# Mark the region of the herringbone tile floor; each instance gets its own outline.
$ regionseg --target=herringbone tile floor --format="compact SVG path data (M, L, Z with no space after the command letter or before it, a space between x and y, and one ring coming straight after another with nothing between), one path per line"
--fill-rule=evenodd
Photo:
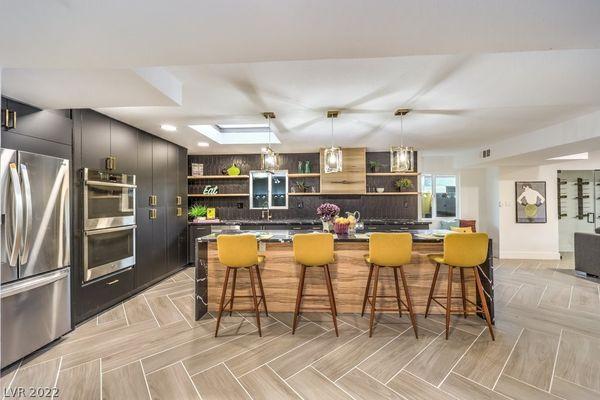
M295 335L291 335L291 314L275 314L262 320L263 338L258 338L251 315L237 313L224 319L220 337L213 338L215 319L209 315L202 321L193 320L193 269L185 270L80 326L64 338L2 373L1 386L6 399L16 387L57 387L61 399L339 399L600 399L600 290L597 282L574 277L571 259L560 261L498 260L495 267L496 321L497 340L492 342L482 319L454 317L450 340L443 340L443 316L419 317L420 337L416 341L407 317L399 318L394 314L380 315L372 339L366 333L368 320L357 315L340 315L340 338L335 338L329 314L305 313Z

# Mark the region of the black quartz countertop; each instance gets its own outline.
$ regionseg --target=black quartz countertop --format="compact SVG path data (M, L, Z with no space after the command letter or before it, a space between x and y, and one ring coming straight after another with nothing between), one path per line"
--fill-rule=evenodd
M302 231L294 230L232 230L230 231L223 231L218 234L255 234L259 241L270 242L291 242L294 235L304 233L315 233L311 230ZM434 233L440 231L420 230L410 230L406 232L413 234L413 242L422 242L433 243L443 241L443 237L434 236ZM334 240L337 242L368 242L370 233L355 233L357 234L339 235L334 234ZM217 234L213 233L196 239L201 242L211 242L216 240Z
M290 219L268 220L245 220L242 219L238 220L225 220L201 222L190 222L190 225L254 225L258 226L267 225L318 225L322 222L318 219L311 220L309 219ZM429 222L412 220L398 219L361 219L361 222L367 225L406 225L429 224Z

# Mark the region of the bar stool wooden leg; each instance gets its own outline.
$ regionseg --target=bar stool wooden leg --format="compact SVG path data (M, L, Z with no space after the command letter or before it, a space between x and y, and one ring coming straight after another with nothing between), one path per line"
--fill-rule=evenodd
M236 282L237 274L237 269L233 269L233 273L231 289L231 297L229 309L229 314L231 317L232 313L235 295Z
M462 297L463 311L464 318L467 318L467 310L466 293L465 280L463 268L459 268L460 272L461 288Z
M373 271L374 268L372 263L370 263L369 266L369 273L365 290L361 314L361 316L364 316L364 314L368 298L371 282Z
M216 324L215 337L217 337L221 318L222 316L223 311L223 307L225 299L230 270L232 268L228 267L226 269L223 285L221 297L218 311L218 315Z
M302 265L301 266L301 272L298 289L297 292L297 296L294 315L293 322L292 330L292 334L294 334L296 329L298 316L299 314L303 291L306 270L306 266Z
M410 316L416 338L418 339L418 329L415 315L413 309L413 307L409 292L405 274L404 271L403 266L399 267L407 304L408 311Z
M258 283L262 300L262 301L265 311L266 316L268 317L268 312L264 290L261 277L259 265L256 265L255 268L257 276Z
M399 284L398 280L398 276L396 268L391 268L393 269L394 279L396 294L399 316L402 317L402 305L401 301Z
M440 263L436 263L436 268L434 273L431 287L427 302L425 316L425 318L427 318L429 311L434 292L440 267Z
M337 306L333 289L331 276L330 272L329 265L326 265L325 267L329 280L329 284L331 288L332 295L333 301L334 306L335 316L337 316Z
M374 277L373 290L371 306L371 310L369 328L369 337L372 337L373 324L374 322L376 308L377 292L379 273L379 266L375 264L374 269Z
M448 266L448 279L447 277L448 282L447 293L446 316L446 339L448 339L449 334L450 320L451 310L451 306L452 280L453 268L452 266Z
M248 267L249 274L251 287L252 297L256 318L259 337L262 337L260 319L260 313L258 304L257 299L255 286L254 275L252 271L252 267Z
M330 304L331 311L336 335L336 337L339 337L337 322L337 316L336 318L337 313L335 303L333 289L328 269L328 265L324 265L324 272L326 283Z
M491 318L488 310L486 298L477 268L477 267L473 268L475 274L476 284L477 289L479 293L482 304L482 309L485 316L488 327L492 340L495 341L495 337L491 322Z

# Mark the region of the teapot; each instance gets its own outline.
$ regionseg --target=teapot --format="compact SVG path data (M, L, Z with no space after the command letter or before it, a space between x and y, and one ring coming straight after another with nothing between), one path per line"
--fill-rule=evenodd
M354 232L357 228L359 229L363 229L364 227L363 223L358 221L360 221L360 214L359 210L354 212L346 212L347 217L350 221L350 224L349 229Z
M354 211L356 212L346 212L347 218L350 218L351 215L355 220L357 223L360 219L360 212L358 211Z

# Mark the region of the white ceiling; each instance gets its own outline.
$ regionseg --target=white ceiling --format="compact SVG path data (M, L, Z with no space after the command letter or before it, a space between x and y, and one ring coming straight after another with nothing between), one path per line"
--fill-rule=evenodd
M2 9L12 15L0 23L0 63L3 67L2 94L45 107L65 108L92 107L118 119L188 147L191 153L258 152L257 145L212 145L201 149L195 143L208 140L187 125L264 122L260 112L275 111L275 130L283 144L275 146L277 151L311 151L330 143L330 125L325 116L326 109L341 109L340 117L335 122L335 142L339 145L384 149L399 142L400 121L392 112L401 106L415 109L404 119L405 143L428 151L449 152L466 147L475 147L533 130L600 109L600 1L569 1L549 0L375 1L343 0L331 1L174 1L140 0L91 2L23 0L19 2L0 0ZM176 80L183 92L179 102L167 88L137 74L140 68L168 76L169 86ZM160 123L175 123L179 131L170 134L159 129Z

